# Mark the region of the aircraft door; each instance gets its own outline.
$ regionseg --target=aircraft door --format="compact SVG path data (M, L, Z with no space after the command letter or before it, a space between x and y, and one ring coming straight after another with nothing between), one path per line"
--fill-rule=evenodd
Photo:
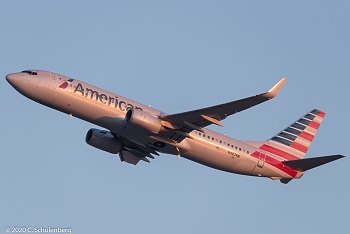
M50 73L50 79L48 83L48 87L55 89L56 89L57 85L57 80L58 78L56 74L52 73Z
M261 168L263 167L265 162L266 156L264 153L260 152L259 153L259 157L258 161L257 166Z

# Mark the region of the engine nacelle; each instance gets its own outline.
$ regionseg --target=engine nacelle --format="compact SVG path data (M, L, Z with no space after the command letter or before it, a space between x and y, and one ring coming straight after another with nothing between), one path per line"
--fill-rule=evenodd
M156 117L153 116L144 111L137 109L132 108L127 111L125 118L125 120L127 124L140 129L155 133L158 133L162 127L161 122L161 120Z
M92 128L87 132L85 140L87 144L99 149L110 153L115 154L119 153L122 147L122 143L119 139L115 137L109 132L105 130L101 130Z

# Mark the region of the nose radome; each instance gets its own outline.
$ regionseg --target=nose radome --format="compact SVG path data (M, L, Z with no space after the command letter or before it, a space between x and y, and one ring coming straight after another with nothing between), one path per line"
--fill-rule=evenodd
M9 84L14 87L17 85L15 84L18 84L19 79L19 75L16 73L12 73L7 75L6 74L6 79Z
M14 75L12 74L8 74L7 76L6 74L6 79L8 83L12 84L14 79Z

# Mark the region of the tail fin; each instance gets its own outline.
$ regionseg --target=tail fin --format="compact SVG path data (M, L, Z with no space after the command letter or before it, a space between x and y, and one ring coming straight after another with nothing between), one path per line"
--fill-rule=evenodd
M263 144L260 148L265 151L272 153L285 159L286 160L295 160L304 158L305 155L326 113L316 109L314 109L309 112L283 130Z

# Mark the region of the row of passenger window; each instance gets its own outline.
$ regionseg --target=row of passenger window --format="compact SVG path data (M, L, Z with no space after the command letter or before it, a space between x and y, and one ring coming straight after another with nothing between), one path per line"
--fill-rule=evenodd
M210 137L210 136L200 132L196 131L195 132L195 133L204 138L206 138L210 140L215 141L221 144L223 144L234 149L245 152L248 154L249 154L249 151L246 151L246 150L239 147L235 146L232 144L224 142L222 142L222 140L215 139L214 137Z

